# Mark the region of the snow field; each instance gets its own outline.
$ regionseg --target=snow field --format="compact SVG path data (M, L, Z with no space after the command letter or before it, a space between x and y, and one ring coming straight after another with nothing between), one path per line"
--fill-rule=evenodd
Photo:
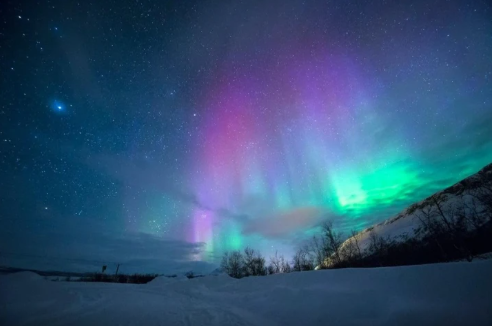
M159 277L145 285L104 283L50 282L33 273L26 272L0 276L0 325L252 325L492 325L492 260L469 263L453 263L385 268L328 270L274 275L263 277L253 277L236 280L224 275L186 279Z

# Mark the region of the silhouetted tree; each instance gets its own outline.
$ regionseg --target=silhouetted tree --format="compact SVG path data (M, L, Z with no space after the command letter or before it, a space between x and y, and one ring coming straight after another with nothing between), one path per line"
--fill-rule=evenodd
M358 239L359 235L355 230L351 230L351 235L343 244L340 249L341 263L345 265L353 265L362 258L362 253L360 248Z
M243 274L244 268L243 261L243 257L240 251L234 251L230 252L227 252L223 255L221 263L221 268L230 276L236 278L240 278L244 276Z
M253 249L247 246L244 251L243 262L244 276L257 276L266 275L267 271L265 265L265 259L261 256L260 252Z
M310 249L305 246L301 247L299 247L296 251L293 258L293 271L304 271L313 270L314 268L313 264L309 256L309 250Z
M291 266L287 260L284 260L282 264L282 269L283 273L290 273L292 269Z
M279 255L276 251L275 256L271 257L270 258L270 262L269 269L271 272L271 274L282 273L288 273L292 270L291 269L289 262L285 259L283 255Z
M334 230L332 221L326 221L322 226L322 230L324 238L325 250L325 257L330 259L336 265L341 263L342 259L341 260L340 248L343 243L342 238L342 234Z
M308 249L310 257L315 267L323 268L325 264L326 260L326 246L327 248L326 238L322 236L318 236L314 235L308 244Z

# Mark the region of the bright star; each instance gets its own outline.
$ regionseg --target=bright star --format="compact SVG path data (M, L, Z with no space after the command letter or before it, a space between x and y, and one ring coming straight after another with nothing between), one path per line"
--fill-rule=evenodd
M54 100L51 105L51 109L56 112L58 112L60 113L65 111L65 104L58 100Z

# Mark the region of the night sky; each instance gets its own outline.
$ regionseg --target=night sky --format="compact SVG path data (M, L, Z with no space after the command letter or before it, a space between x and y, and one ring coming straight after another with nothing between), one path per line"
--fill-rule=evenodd
M187 1L104 0L98 1L1 1L0 14L0 265L80 270L118 261L128 270L211 269L225 250L241 249L248 245L268 256L277 250L289 257L296 245L315 232L317 224L331 218L340 231L359 230L392 216L410 204L452 184L492 162L492 7L488 1Z

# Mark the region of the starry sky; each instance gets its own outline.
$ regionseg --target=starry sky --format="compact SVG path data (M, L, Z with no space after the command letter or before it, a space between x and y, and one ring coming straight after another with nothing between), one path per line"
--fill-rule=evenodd
M224 251L252 246L268 256L277 251L289 256L296 245L316 232L316 225L329 218L340 231L360 230L392 216L411 204L471 174L492 161L492 6L486 1L315 1L152 1L148 0L54 1L5 1L0 6L0 264L83 270L104 263L122 263L128 270L211 269Z

